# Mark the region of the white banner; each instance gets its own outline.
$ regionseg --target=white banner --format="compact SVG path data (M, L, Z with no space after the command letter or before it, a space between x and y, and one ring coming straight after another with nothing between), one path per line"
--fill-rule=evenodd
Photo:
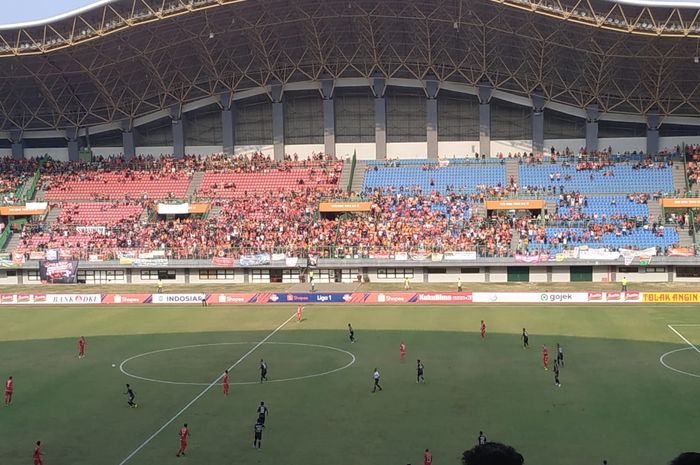
M286 257L286 255L285 254L273 253L271 256L271 261L285 261Z
M616 251L612 251L603 248L599 249L588 249L582 248L579 249L578 258L581 260L616 260L620 258L620 253Z
M89 233L87 234L94 233L105 234L106 232L106 227L104 226L78 226L75 228L77 232L84 233Z
M548 292L544 293L530 292L497 292L493 293L485 292L473 292L473 303L585 303L589 301L587 292Z
M298 262L298 258L296 257L286 257L285 260L285 264L286 266L291 268L296 267Z
M166 204L158 203L158 214L189 214L189 203L173 204Z
M101 304L101 294L47 294L45 303L50 304Z
M394 258L397 261L407 261L409 257L408 258L408 253L404 252L396 252Z
M198 293L196 294L153 294L153 303L183 304L201 303L201 302L205 297L206 295L202 293Z
M28 210L43 210L47 208L49 203L45 202L27 202L24 207Z
M476 251L446 251L443 258L445 260L459 260L472 261L477 259Z
M646 249L640 250L624 249L620 249L620 252L624 259L624 262L626 266L630 265L636 257L645 256L651 257L652 256L656 256L656 247L651 247Z

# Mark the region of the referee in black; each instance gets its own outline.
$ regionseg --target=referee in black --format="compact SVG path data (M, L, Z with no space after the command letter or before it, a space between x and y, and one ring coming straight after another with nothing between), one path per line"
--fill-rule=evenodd
M380 374L377 368L375 368L373 374L374 385L372 393L376 392L377 388L379 391L383 390L380 384Z

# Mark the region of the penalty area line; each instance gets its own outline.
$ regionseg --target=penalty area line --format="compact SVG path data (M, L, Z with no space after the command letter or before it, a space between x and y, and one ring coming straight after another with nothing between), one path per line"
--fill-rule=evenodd
M677 335L685 342L697 352L700 353L700 349L692 343L678 331L671 325L669 324L666 326L670 329Z
M218 383L223 376L223 372L170 419L144 441L119 463L119 465L124 465L156 437L166 428L170 425ZM229 372L237 366L256 350L273 336L295 317L297 313L294 313L286 320L260 341L228 368Z

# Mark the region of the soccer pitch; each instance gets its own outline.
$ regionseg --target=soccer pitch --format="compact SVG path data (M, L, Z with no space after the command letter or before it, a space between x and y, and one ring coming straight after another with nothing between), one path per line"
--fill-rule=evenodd
M420 463L425 447L433 451L435 464L458 464L463 451L473 446L480 430L490 439L512 445L524 455L526 464L549 465L596 463L655 465L665 463L682 451L697 449L697 394L700 383L700 353L692 347L700 344L700 317L693 305L597 305L527 306L306 306L302 323L295 322L293 306L200 307L196 306L58 307L0 307L0 378L15 377L15 391L12 406L0 408L0 464L9 465L30 463L34 442L41 440L46 465L191 463L195 464L240 463L307 465L362 463L378 465ZM565 356L560 389L554 385L552 372L543 370L541 348L546 343L554 360L556 343L563 345ZM251 448L257 407L262 400L270 408L260 452ZM186 422L192 431L186 458L175 458L180 443L176 432ZM217 381L225 368L232 367L230 394L225 398ZM124 394L126 382L135 390L138 409L128 408ZM426 384L416 384L415 362L420 358L425 366ZM372 393L372 373L375 366L381 373L382 392ZM269 382L259 384L260 358L269 364ZM86 358L77 359L77 338L82 335L87 339ZM530 334L530 349L524 349L519 335L525 326ZM482 318L487 324L487 337L482 342L478 328ZM399 361L399 342L407 344L406 361ZM357 343L349 343L347 324L353 324Z

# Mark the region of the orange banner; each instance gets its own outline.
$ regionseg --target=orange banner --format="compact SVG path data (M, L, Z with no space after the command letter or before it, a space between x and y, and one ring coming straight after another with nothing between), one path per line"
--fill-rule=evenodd
M700 198L665 198L661 200L661 206L665 208L700 208Z
M369 212L371 209L371 202L321 202L319 205L319 212Z
M197 203L193 204L189 204L188 209L188 213L193 214L202 214L206 213L209 209L210 205L206 203Z
M0 216L25 216L42 215L47 212L47 205L42 208L37 205L31 205L27 206L8 206L0 207Z
M538 209L540 210L544 208L545 204L544 200L496 200L492 201L486 201L485 204L487 210L533 210Z

